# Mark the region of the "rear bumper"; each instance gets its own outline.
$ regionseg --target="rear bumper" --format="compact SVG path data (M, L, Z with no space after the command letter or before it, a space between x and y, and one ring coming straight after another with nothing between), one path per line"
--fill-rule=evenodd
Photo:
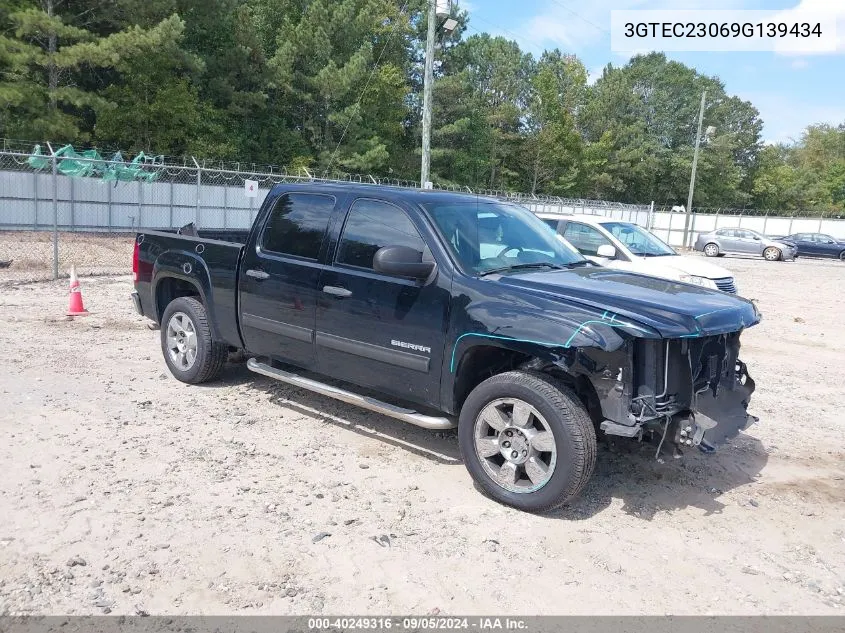
M137 291L133 291L131 294L132 301L136 311L139 315L144 316L143 308L142 307L140 297Z

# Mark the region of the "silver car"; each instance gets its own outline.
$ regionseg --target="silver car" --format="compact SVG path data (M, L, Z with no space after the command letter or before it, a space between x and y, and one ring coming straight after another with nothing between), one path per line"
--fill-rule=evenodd
M761 256L768 261L789 260L794 260L797 250L794 244L774 240L750 229L738 228L721 228L708 233L699 235L694 245L694 250L703 251L706 256L711 257L721 256L728 253L732 253Z

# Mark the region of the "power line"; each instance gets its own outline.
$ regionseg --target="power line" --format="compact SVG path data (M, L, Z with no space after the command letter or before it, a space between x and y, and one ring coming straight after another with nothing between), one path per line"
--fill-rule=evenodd
M604 32L609 34L611 32L609 30L595 23L581 15L575 11L571 9L558 0L550 0L555 4L571 14L597 29Z
M331 157L328 165L324 171L324 178L328 173L332 166L338 151L343 141L354 116L360 109L360 104L367 90L373 76L378 69L381 59L390 43L395 35L396 29L405 13L408 4L408 0L406 0L402 7L392 28L387 40L380 53L357 100L355 104L355 113L351 114L344 129L340 139Z
M510 35L516 39L521 41L535 48L541 52L545 52L546 48L545 47L534 42L509 30L499 26L477 15L472 14L470 19L475 19L487 24L495 29L499 30ZM484 32L479 31L468 25L467 28L474 30L478 33L484 34Z

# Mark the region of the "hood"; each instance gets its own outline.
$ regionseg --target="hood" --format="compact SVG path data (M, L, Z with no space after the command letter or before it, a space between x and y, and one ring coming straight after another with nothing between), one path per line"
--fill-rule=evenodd
M676 278L680 275L691 275L703 277L713 280L717 279L732 278L733 274L726 269L706 261L698 257L688 257L680 255L672 256L650 257L638 257L634 268L636 272L647 274Z
M626 272L605 268L591 267L562 271L541 271L502 275L495 281L510 289L519 290L553 300L575 303L595 310L597 315L612 314L655 329L663 338L692 337L734 332L760 322L760 314L750 301L731 294L640 274Z

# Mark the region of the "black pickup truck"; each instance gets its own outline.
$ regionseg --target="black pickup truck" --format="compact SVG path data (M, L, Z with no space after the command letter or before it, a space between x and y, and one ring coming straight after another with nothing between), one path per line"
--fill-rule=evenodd
M756 420L745 411L755 386L739 357L741 331L761 320L755 305L745 299L692 285L608 269L589 262L528 210L503 201L463 194L357 185L279 184L270 191L243 243L154 231L138 233L134 251L135 307L160 326L162 351L171 373L182 382L199 383L215 378L232 350L245 353L254 372L430 429L456 428L464 463L482 489L500 502L533 512L553 508L574 497L593 473L597 432L655 442L658 452L693 447L709 452Z

